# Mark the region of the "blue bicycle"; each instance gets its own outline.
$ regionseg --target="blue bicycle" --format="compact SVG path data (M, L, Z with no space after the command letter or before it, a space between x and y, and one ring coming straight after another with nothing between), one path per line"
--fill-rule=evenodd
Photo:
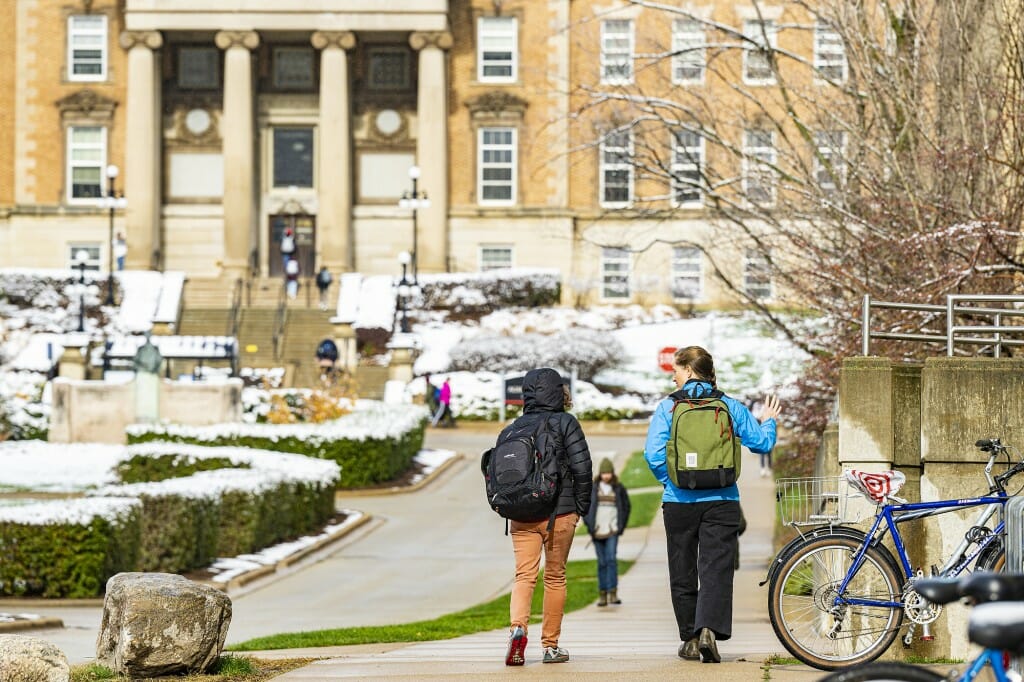
M973 566L975 570L1000 571L1004 563L1004 522L1000 519L993 529L987 525L1009 499L1005 484L1024 469L1024 462L1012 463L1007 448L997 438L977 441L976 446L990 455L985 471L989 493L979 497L931 502L909 503L894 496L896 491L881 485L881 490L861 489L879 504L869 531L837 524L841 516L827 505L845 501L845 493L834 490L820 494L813 490L801 496L815 505L800 523L826 523L823 527L803 532L780 552L770 566L768 606L771 623L778 638L793 656L811 666L827 671L868 662L883 654L897 637L906 616L911 622L903 642L909 645L919 624L928 638L930 625L938 618L943 607L913 590L914 582L926 576L913 569L900 528L905 522L972 507L982 507L959 546L941 568L933 568L934 576L957 576ZM1005 456L1009 467L1002 474L991 475L996 461ZM889 534L896 556L881 541ZM780 502L785 483L780 481Z
M1024 597L1024 575L1001 575L986 573L978 573L961 579L921 579L915 585L915 591L924 598L935 604L947 604L964 597L977 605L970 613L968 625L969 640L986 648L957 676L955 670L946 677L927 669L904 663L876 662L854 667L828 675L820 682L938 682L942 681L971 682L988 666L996 682L1020 682L1021 676L1009 667L1010 655L1024 655Z

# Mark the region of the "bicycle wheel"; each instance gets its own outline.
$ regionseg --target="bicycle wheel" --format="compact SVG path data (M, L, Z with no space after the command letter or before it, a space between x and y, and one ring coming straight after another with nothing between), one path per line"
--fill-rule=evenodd
M944 680L943 676L927 669L904 663L882 662L876 662L835 672L823 678L819 682L934 682Z
M980 555L975 565L975 570L980 571L1003 572L1005 568L1006 557L1002 539L997 539L992 542Z
M769 588L769 615L774 632L787 650L804 663L822 670L831 670L874 660L886 650L897 636L904 616L902 608L833 604L836 597L902 602L902 578L890 553L882 547L869 547L862 564L841 596L837 592L861 545L855 538L827 536L811 540L791 554L779 568Z

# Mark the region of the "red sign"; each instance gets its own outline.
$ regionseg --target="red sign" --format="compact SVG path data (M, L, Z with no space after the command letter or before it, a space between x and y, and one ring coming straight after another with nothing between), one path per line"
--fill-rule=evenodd
M677 349L676 347L663 347L658 354L658 364L661 369L667 372L674 372L674 355Z

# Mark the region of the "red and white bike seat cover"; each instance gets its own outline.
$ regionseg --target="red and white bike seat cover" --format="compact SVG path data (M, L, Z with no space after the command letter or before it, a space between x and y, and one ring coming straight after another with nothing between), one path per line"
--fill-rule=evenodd
M896 494L906 482L906 476L900 471L866 472L852 469L844 472L844 476L849 484L869 500L877 504L882 504L886 502L887 498Z

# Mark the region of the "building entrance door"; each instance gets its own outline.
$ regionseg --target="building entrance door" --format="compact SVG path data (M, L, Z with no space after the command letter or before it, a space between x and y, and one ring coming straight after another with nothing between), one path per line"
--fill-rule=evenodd
M298 260L300 268L300 277L315 277L315 216L292 214L280 214L270 216L269 224L270 228L270 241L269 272L271 276L283 276L284 272L283 257L280 246L287 228L292 228L294 235L296 250L292 256Z

